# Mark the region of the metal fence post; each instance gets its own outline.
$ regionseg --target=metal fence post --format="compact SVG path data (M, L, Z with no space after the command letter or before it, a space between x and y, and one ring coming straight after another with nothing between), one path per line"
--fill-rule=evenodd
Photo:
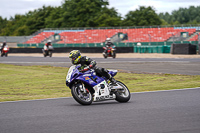
M151 36L152 35L148 34L149 38L149 45L151 45Z

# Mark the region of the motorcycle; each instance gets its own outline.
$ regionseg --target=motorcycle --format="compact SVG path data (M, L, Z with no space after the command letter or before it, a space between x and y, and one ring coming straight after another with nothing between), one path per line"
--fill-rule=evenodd
M2 51L2 53L0 50L1 54L1 57L5 56L6 58L8 55L9 47L5 46Z
M44 57L48 56L51 57L52 57L53 46L51 45L48 47L45 45L43 49L42 49Z
M122 103L124 102L128 102L130 99L130 92L126 85L119 81L115 82L117 83L113 85L111 83L107 82L107 79L102 77L97 76L94 70L92 69L89 70L83 73L79 71L80 66L76 66L75 65L71 66L66 77L66 85L71 89L71 93L73 97L79 104L84 105L89 105L93 102L96 102L108 100L115 100ZM109 74L114 77L117 73L117 70L109 70Z
M113 47L103 47L104 51L103 54L104 58L111 57L116 58L116 50L115 46L111 46Z

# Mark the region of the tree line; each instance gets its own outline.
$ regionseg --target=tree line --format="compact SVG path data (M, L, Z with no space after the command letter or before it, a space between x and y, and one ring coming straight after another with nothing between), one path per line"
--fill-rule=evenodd
M30 35L39 30L45 28L57 28L80 27L104 27L127 26L143 26L164 25L187 24L200 24L200 6L194 7L196 6L191 6L187 9L188 8L179 8L178 10L174 10L171 14L169 12L157 14L155 8L150 6L146 7L145 6L141 6L134 11L130 11L123 17L117 11L115 8L109 8L109 0L63 0L60 6L56 7L48 6L44 6L24 14L24 15L17 14L13 17L8 20L0 16L0 36L19 36Z

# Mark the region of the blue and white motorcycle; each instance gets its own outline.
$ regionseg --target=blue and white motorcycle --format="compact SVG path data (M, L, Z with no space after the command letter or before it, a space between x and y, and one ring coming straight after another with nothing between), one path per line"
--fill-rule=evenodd
M93 69L91 69L83 73L78 70L80 66L74 66L76 65L72 66L71 66L66 77L66 85L71 89L71 93L74 99L79 103L83 105L90 105L93 101L95 102L107 100L115 100L119 102L128 102L130 99L130 92L126 85L119 81L114 85L113 85L110 83L108 83L106 78L101 77L97 76ZM114 77L117 73L117 70L109 70L109 74Z

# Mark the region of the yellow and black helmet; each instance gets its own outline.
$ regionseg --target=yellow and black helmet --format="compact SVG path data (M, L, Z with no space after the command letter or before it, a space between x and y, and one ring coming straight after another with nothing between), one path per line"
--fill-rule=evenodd
M74 50L70 52L69 57L73 65L74 63L74 65L78 64L79 61L81 57L81 54L79 50Z

